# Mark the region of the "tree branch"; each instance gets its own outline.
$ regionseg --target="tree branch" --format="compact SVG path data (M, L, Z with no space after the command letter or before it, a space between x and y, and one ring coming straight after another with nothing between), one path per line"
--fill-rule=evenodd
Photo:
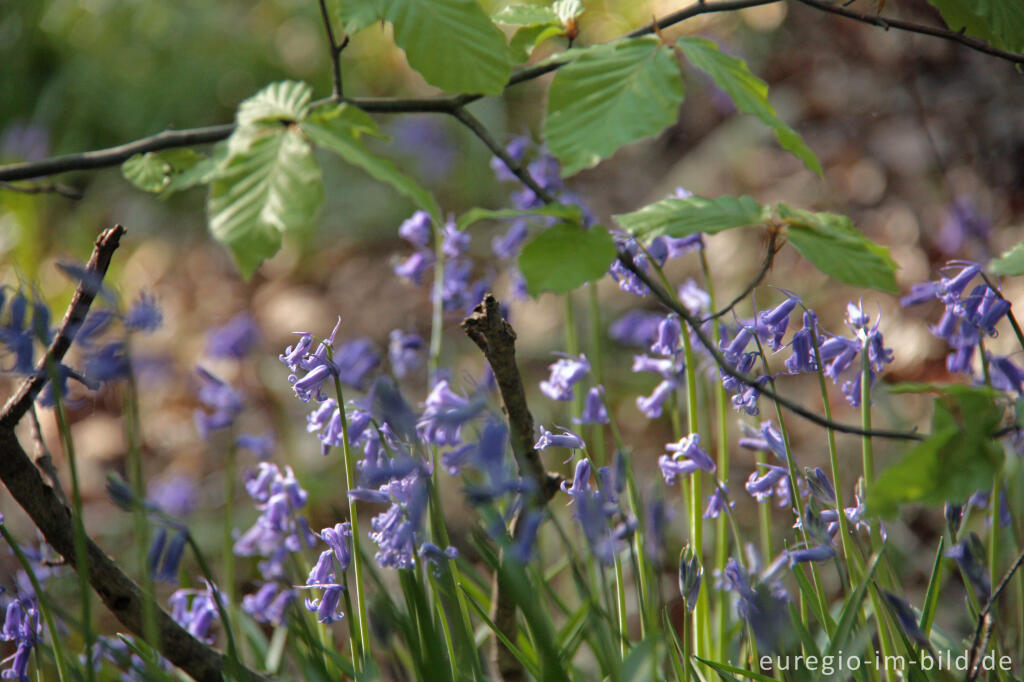
M759 271L755 277L743 291L739 294L727 305L717 312L711 314L700 320L700 325L716 319L725 315L729 312L739 303L747 297L763 280L772 266L774 258L780 247L776 245L777 237L777 233L773 230L769 236L769 241L766 254Z
M326 0L319 0L320 10L328 41L333 75L333 83L332 98L336 101L341 101L343 97L342 76L340 57L342 52L349 42L347 34L340 44L336 40L329 14L326 4Z
M22 447L14 431L18 422L31 408L49 375L46 369L60 362L68 350L76 332L86 316L125 229L118 225L103 232L98 238L86 269L86 276L77 288L55 337L33 376L25 380L0 413L0 479L50 544L64 559L66 563L77 568L71 512L52 487L44 481L40 472ZM139 637L144 637L142 600L151 599L87 536L86 547L89 582L106 606L127 629ZM199 682L222 681L225 658L222 654L194 638L158 606L156 613L159 652ZM241 673L255 679L259 676L243 669Z
M876 15L849 9L844 6L830 3L823 0L798 0L800 3L819 10L883 28L887 30L891 28L909 32L927 35L958 43L980 52L1001 58L1016 64L1024 64L1024 55L996 48L979 39L968 36L961 32L909 22L897 19L884 18Z
M1003 576L978 616L978 622L973 637L968 668L968 674L966 679L970 682L977 678L981 670L979 663L982 651L987 645L982 639L983 630L991 630L991 623L990 614L1001 594L1009 584L1014 574L1024 563L1024 550L1022 550L1013 564Z
M524 516L527 510L543 507L559 488L561 477L547 473L534 446L534 422L526 402L525 391L515 358L515 331L503 317L498 303L493 294L488 293L470 316L463 320L462 326L466 334L482 351L491 368L500 391L509 425L510 441L520 474L534 483L525 504L519 506L510 524L510 531L513 541L518 540L525 529ZM517 629L516 606L510 590L502 588L500 577L503 571L499 568L492 580L492 608L490 616L497 630L511 642L515 642ZM492 643L492 664L502 680L525 680L525 673L515 655L495 636ZM498 557L500 566L509 560L503 549Z
M83 198L83 193L79 190L70 186L57 183L33 185L19 185L7 182L0 182L0 189L11 191L24 194L56 194L72 200L79 200Z

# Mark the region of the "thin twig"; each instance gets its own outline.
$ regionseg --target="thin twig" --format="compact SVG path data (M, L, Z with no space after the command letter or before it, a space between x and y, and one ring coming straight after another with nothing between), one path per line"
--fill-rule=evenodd
M970 37L961 32L890 18L884 18L873 14L861 12L821 0L798 0L798 2L813 8L886 29L894 29L936 37L961 44L977 51L1001 58L1016 64L1024 64L1024 55L1004 50L991 46L982 40Z
M70 186L57 183L32 185L19 185L7 182L0 182L0 189L11 191L24 194L56 194L72 200L79 200L83 198L83 193L76 188Z
M326 0L319 0L320 10L328 41L332 68L333 73L332 96L335 101L340 102L343 98L342 75L340 57L342 52L349 42L349 37L346 35L340 44L336 40L326 3Z
M51 344L36 366L34 374L25 379L0 412L0 427L12 429L30 408L50 376L50 368L56 368L69 349L75 335L83 322L100 287L114 252L118 247L125 230L120 224L101 232L97 239L82 280L76 289L63 319Z
M750 282L748 286L727 305L718 311L700 320L700 325L719 318L729 313L737 305L749 295L755 288L761 284L767 274L771 269L774 258L779 248L776 243L777 239L777 232L771 231L769 235L769 241L767 251L761 267L754 279Z
M70 504L61 484L50 452L45 443L35 404L29 411L31 434L34 444L35 455L34 460L36 465L45 474L59 499L66 506L70 508Z
M968 682L976 678L980 670L978 664L978 657L984 647L981 643L981 636L989 615L999 599L999 595L1003 593L1013 576L1024 563L1024 550L1023 549L1016 559L1002 578L978 615L978 625L974 630L974 638L971 642L971 659L967 666L968 673L967 678ZM987 627L991 630L991 622Z

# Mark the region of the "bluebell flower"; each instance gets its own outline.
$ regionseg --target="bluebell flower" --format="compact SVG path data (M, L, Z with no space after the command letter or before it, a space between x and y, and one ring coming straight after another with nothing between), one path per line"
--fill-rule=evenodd
M569 495L571 499L570 503L590 491L591 463L589 459L583 458L576 464L573 480L570 486L567 481L562 481L561 485L561 489Z
M68 400L69 392L69 379L74 379L80 384L93 391L100 389L100 384L88 377L82 375L61 362L56 367L54 371L55 376L50 376L49 380L37 400L38 404L43 407L55 407L58 394L65 404L70 404Z
M585 355L574 356L560 353L561 358L549 366L550 372L550 378L540 383L541 390L545 395L554 400L565 401L573 400L574 394L573 386L584 378L590 370L590 365Z
M204 440L209 440L212 431L230 427L243 409L243 402L240 394L225 382L200 366L196 366L196 371L201 381L198 395L198 399L207 410L197 409L194 414L197 429Z
M167 527L162 526L157 531L147 556L147 568L154 581L161 582L177 582L179 566L183 558L187 542L187 532L182 528L176 528L173 536L169 534Z
M418 551L419 556L435 566L433 572L436 577L441 575L441 568L447 561L456 559L458 556L458 550L453 546L449 546L443 549L431 542L424 542L420 547Z
M931 647L930 641L918 625L918 617L907 601L887 590L881 589L882 595L903 632L920 646L927 648Z
M641 297L649 293L648 287L629 269L628 269L617 258L611 265L608 272L622 291ZM637 268L645 272L649 270L646 254L642 253L638 244L635 239L627 235L615 235L617 245L627 251L632 257L633 261Z
M625 345L647 347L654 342L658 327L664 316L652 312L640 310L631 310L620 317L609 326L609 336L618 343Z
M940 293L940 286L938 282L914 283L911 288L911 293L901 298L900 303L901 307L906 307L923 304L938 297Z
M280 468L275 464L261 461L255 470L246 471L244 484L246 491L256 503L256 507L261 513L253 526L235 541L234 553L239 556L259 556L265 558L258 566L265 580L269 581L285 579L284 561L289 554L312 547L315 543L316 537L309 528L307 521L298 512L306 505L307 495L296 479L291 467Z
M752 585L746 571L734 558L730 557L725 568L725 577L730 587L739 594L738 611L740 617L747 621L754 633L759 652L776 654L786 650L792 635L792 629L785 592L775 586L762 583Z
M234 441L237 448L250 451L261 461L268 460L273 453L275 445L275 439L270 432L261 435L253 434L239 434Z
M103 345L88 353L84 358L84 371L86 376L95 382L105 383L125 378L131 375L132 367L124 342L120 341L114 341Z
M673 392L678 386L677 381L665 379L657 385L650 396L641 396L636 399L636 403L639 410L644 413L647 417L653 419L661 416L664 402L671 396Z
M805 372L816 372L817 368L812 340L812 334L817 338L817 322L815 314L808 310L803 313L803 328L794 334L789 345L791 356L785 362L786 369L791 374L797 374Z
M534 449L539 450L543 450L549 447L556 447L577 450L585 449L585 444L582 438L578 435L562 427L556 427L562 429L563 433L559 434L555 434L547 430L544 426L540 426L541 435L538 440L534 445Z
M845 373L852 365L860 350L860 346L854 340L836 336L832 336L822 342L819 348L822 363L826 365L823 373L836 382L841 374Z
M668 356L673 356L682 350L681 342L682 330L678 316L674 313L669 313L661 322L658 327L657 339L651 347L651 352L659 355Z
M958 543L945 552L945 556L955 560L963 573L973 587L979 603L983 604L987 603L991 594L991 582L985 562L986 553L983 544L976 534L972 532Z
M480 300L474 300L475 293L471 284L473 269L472 262L467 259L452 259L445 263L442 287L442 298L443 308L446 312L463 311L476 305Z
M402 330L396 329L390 332L389 337L388 355L394 375L399 378L403 378L416 369L422 362L422 352L425 344L422 338L418 334L412 333L406 334Z
M138 300L128 311L124 316L123 323L129 330L145 332L153 332L163 324L163 316L154 296L143 291Z
M797 550L787 550L786 553L790 566L795 566L796 564L809 562L818 563L830 560L836 556L835 549L830 545L818 545L813 547Z
M192 635L198 639L209 644L213 642L212 625L219 617L213 594L214 587L207 583L207 588L203 590L187 589L179 589L168 598L172 618Z
M992 223L990 218L978 210L969 196L957 196L948 207L946 215L937 237L936 241L943 253L952 254L961 252L966 242L972 239L978 240L984 245L991 231Z
M406 477L394 480L381 486L381 490L390 496L392 503L389 509L374 517L371 521L372 532L368 535L377 543L379 549L375 556L377 563L382 567L392 567L402 569L413 568L416 560L416 549L421 540L423 522L428 500L428 474L420 466Z
M727 511L734 507L735 503L728 498L729 491L724 485L718 484L714 492L708 497L706 507L702 518L718 518L723 511Z
M1 666L9 663L9 667L0 673L4 679L16 679L20 682L29 682L28 666L32 652L39 640L40 628L39 613L34 601L15 598L8 603L3 627L0 631L0 639L16 643L16 650L14 654L0 662Z
M466 399L456 394L450 389L447 380L442 380L437 383L424 403L424 412L417 424L417 432L426 444L456 446L462 441L460 435L462 426L477 416L483 407L483 402L478 398Z
M206 353L211 357L240 359L248 355L259 342L260 334L259 327L253 318L248 314L243 312L233 317L224 325L210 329L206 336Z
M686 544L682 549L679 556L678 585L685 609L689 614L694 611L702 582L703 572L699 556L695 553L690 545Z
M418 286L422 284L425 274L433 268L435 261L435 257L432 252L423 250L414 252L402 261L394 266L393 270L396 275L414 285Z
M800 298L791 294L787 299L771 310L758 312L756 319L756 324L758 335L766 340L773 351L777 351L781 346L781 341L787 329L790 314L800 302Z
M782 462L788 461L784 441L781 434L774 427L770 421L762 421L758 432L745 424L743 426L744 431L747 435L739 439L738 444L743 448L759 451L771 452Z
M693 315L699 315L709 311L711 302L710 294L706 291L698 286L692 278L688 278L678 290L678 296L681 304ZM671 258L673 252L670 246L669 253Z
M418 210L401 224L398 231L399 235L413 246L419 249L425 249L429 247L432 234L432 220L429 214L423 210Z
M822 469L818 468L813 469L805 468L806 480L814 497L822 504L826 506L835 506L836 502L836 494L834 486L828 477Z
M271 624L277 626L284 624L287 608L298 598L298 592L289 585L274 581L262 582L256 592L242 596L241 604L242 610L257 622Z
M536 541L543 518L543 514L536 510L527 510L520 521L521 529L516 533L516 537L509 549L509 555L516 561L523 564L529 563L533 557Z
M581 417L572 419L574 422L580 424L607 424L610 420L603 398L604 391L604 387L599 385L594 387L589 390L584 401Z
M636 372L648 372L657 373L667 380L676 380L683 369L685 365L680 356L673 358L653 358L647 355L634 355L631 371Z
M98 295L108 302L114 304L117 300L117 296L103 281L104 275L97 270L91 270L80 264L68 261L58 261L55 266L68 278L81 284L84 291L94 295Z
M723 340L720 345L720 349L727 362L731 365L736 365L739 361L753 337L752 331L747 326L741 326L731 340L727 343Z
M786 469L772 465L764 465L766 469L765 473L760 475L755 471L751 473L745 485L746 490L760 503L764 502L772 496L776 485L788 476Z
M493 238L492 243L492 251L499 259L510 259L515 257L518 253L520 248L525 241L528 235L528 225L526 220L522 219L518 219L513 221L504 235Z
M468 250L471 240L471 235L467 232L458 229L454 221L449 219L442 229L442 251L447 258L452 259L460 257Z
M183 517L189 515L197 508L199 500L199 494L196 484L190 477L182 475L175 475L160 479L148 485L148 497L158 508L175 517Z
M700 446L700 434L694 433L682 438L676 443L667 443L665 449L672 454L673 458L678 460L684 458L693 461L703 470L712 473L716 470L716 466L714 462L710 457Z

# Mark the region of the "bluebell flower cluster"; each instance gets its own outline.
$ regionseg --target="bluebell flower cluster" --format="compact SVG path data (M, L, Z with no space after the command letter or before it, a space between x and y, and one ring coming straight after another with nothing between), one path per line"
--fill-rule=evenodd
M956 274L942 277L937 281L913 285L911 294L901 299L901 305L908 306L922 304L934 298L943 303L944 311L938 324L930 327L931 333L947 342L952 349L946 361L948 371L975 376L971 361L983 335L997 336L996 324L1010 311L1010 303L984 282L974 285L968 293L968 288L976 279L980 279L981 267L974 263L949 263L947 269L960 268ZM1013 379L1003 382L1004 376L1014 377L1022 372L1005 357L1000 367L1000 388L1013 385Z
M106 490L111 500L124 511L142 510L156 529L147 554L146 567L153 580L173 583L178 581L178 572L187 545L188 530L184 523L174 517L188 514L194 506L194 500L183 499L189 495L194 495L194 489L186 491L191 484L182 478L178 484L179 490L156 488L156 495L140 500L130 486L116 474L110 474L107 479Z
M785 590L777 579L777 570L774 565L766 570L758 582L752 583L750 576L744 567L734 558L730 557L727 562L724 575L727 586L738 595L737 612L750 626L757 642L758 651L773 654L785 651L792 634L792 628L788 608L789 597Z
M633 534L637 525L636 521L625 514L620 505L620 498L626 484L624 472L618 462L611 467L603 467L598 470L598 478L600 485L595 488L591 483L592 467L590 460L583 457L576 465L572 484L563 481L561 489L569 495L574 519L579 523L592 553L602 564L611 565L615 558L626 546L626 542ZM616 455L620 461L622 455Z
M695 472L701 470L711 473L716 472L716 465L710 457L700 446L700 435L695 433L681 439L678 443L669 443L665 446L667 451L673 454L664 454L659 457L658 464L667 485L673 485L677 477L686 477Z
M41 631L40 615L34 599L26 599L15 597L8 602L3 626L0 630L0 639L14 643L16 647L15 653L0 662L0 666L7 666L0 673L3 679L15 679L21 682L29 682L28 667L31 655L38 642Z
M214 597L215 587L208 583L204 590L188 589L180 589L173 593L168 599L172 619L199 640L211 644L214 640L213 624L219 619L219 614Z
M344 616L339 607L344 587L337 576L342 576L351 564L352 556L350 545L351 527L350 522L343 522L322 530L318 537L329 547L323 550L308 576L305 585L306 589L321 590L319 598L307 598L305 603L307 610L317 614L318 621L328 626Z

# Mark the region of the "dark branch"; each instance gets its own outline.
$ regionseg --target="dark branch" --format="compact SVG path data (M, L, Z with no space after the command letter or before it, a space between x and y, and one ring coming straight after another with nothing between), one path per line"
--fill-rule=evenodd
M885 18L872 14L849 9L843 6L829 3L823 0L797 0L801 3L816 9L865 23L880 27L887 30L891 28L936 37L961 44L977 51L1004 59L1017 64L1024 64L1024 55L1000 49L992 46L981 40L967 36L961 32L909 22L897 19Z
M858 426L834 422L780 395L744 373L739 372L729 364L721 352L702 330L699 321L693 317L687 309L678 303L655 282L646 271L639 268L627 250L619 249L618 260L647 286L662 304L677 314L686 322L701 343L712 356L723 373L727 374L744 384L754 388L780 405L800 416L816 424L842 433L900 440L923 440L924 436L914 432L866 429Z
M345 36L340 44L336 39L325 0L319 0L320 10L328 41L333 75L332 96L335 101L341 101L343 96L342 77L340 58L342 52L348 43L348 36Z
M50 376L50 368L56 368L69 349L75 334L82 324L95 297L108 268L114 251L118 248L121 236L126 232L122 226L117 225L102 232L97 239L91 256L86 266L86 273L76 290L65 315L49 348L36 366L34 374L22 382L15 394L8 400L0 414L0 428L12 429L31 407Z
M79 200L83 198L82 192L74 187L57 183L33 185L19 185L7 182L0 182L0 189L11 191L24 194L56 194L72 200Z
M463 320L462 326L467 335L483 352L491 368L500 391L508 420L511 446L516 459L520 475L533 481L533 490L525 504L519 507L510 523L509 531L514 541L519 539L525 528L524 518L527 508L536 509L544 506L558 489L561 478L545 471L538 452L533 446L534 422L526 402L525 391L515 358L515 331L503 317L498 303L493 294L488 293L470 316ZM502 570L497 570L493 578L491 594L492 602L491 617L496 629L510 641L516 641L516 605L510 589L501 583ZM495 636L491 653L492 663L499 678L507 682L525 679L524 671L516 656L503 645L500 638ZM498 560L503 564L509 560L503 549Z

